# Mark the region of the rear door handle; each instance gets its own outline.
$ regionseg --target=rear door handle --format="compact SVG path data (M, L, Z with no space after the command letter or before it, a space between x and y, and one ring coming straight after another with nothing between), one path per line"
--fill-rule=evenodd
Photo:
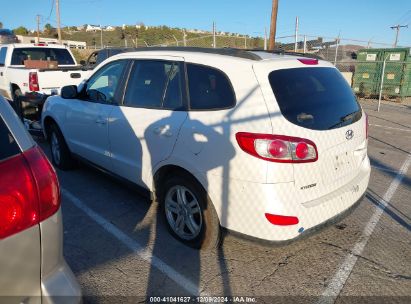
M172 136L172 134L171 130L170 125L165 125L163 126L159 126L154 128L153 132L157 135L161 136L170 137Z

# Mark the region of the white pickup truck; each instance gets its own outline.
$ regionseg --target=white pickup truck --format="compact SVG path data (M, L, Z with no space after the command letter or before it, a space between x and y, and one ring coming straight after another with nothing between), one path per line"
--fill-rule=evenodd
M60 88L66 85L77 85L89 74L81 66L77 65L75 58L67 47L60 45L48 45L44 43L36 44L12 44L0 45L0 93L9 100L13 100L17 97L31 92L35 92L46 95L50 95L59 94ZM39 60L57 63L57 66L44 68L31 68L27 67L27 61L37 61Z
M9 100L16 111L23 118L28 118L29 121L36 121L40 120L40 115L43 103L48 96L52 95L59 94L61 87L68 85L77 85L90 74L85 68L77 64L75 59L70 50L66 46L52 44L48 45L44 43L39 43L35 44L8 44L0 45L0 94Z

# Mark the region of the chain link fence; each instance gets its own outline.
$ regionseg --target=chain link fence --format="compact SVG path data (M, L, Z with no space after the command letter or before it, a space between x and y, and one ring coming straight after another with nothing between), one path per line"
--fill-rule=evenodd
M411 59L410 48L392 48L391 44L338 37L321 37L313 35L300 35L297 40L293 34L292 36L276 37L276 50L288 52L296 52L318 57L335 65L341 72L359 99L377 102L390 101L406 103L411 105ZM178 39L174 36L164 37L163 43L150 45L149 41L138 41L138 47L164 46L177 46L215 48L262 49L267 49L267 39L259 37L251 37L246 35L230 34L224 35L209 33L202 36L188 39L182 34ZM129 47L136 46L130 43Z

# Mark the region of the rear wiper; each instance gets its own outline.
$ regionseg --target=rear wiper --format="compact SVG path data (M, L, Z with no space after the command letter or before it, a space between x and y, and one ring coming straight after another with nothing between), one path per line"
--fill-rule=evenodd
M340 118L340 121L343 122L347 121L352 118L352 116L358 113L359 112L357 109L357 111L350 113Z
M343 123L349 120L356 114L360 111L358 109L357 111L350 113L340 118L339 122L335 124L328 128L329 129L337 128L338 127L343 125Z

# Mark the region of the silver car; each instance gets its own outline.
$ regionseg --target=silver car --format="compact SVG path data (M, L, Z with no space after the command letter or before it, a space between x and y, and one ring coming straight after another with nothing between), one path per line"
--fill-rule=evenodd
M0 95L0 298L1 303L77 303L81 302L81 290L72 272L63 258L63 247L62 220L60 204L60 190L57 176L53 168L42 151L27 133L17 116L7 101Z

